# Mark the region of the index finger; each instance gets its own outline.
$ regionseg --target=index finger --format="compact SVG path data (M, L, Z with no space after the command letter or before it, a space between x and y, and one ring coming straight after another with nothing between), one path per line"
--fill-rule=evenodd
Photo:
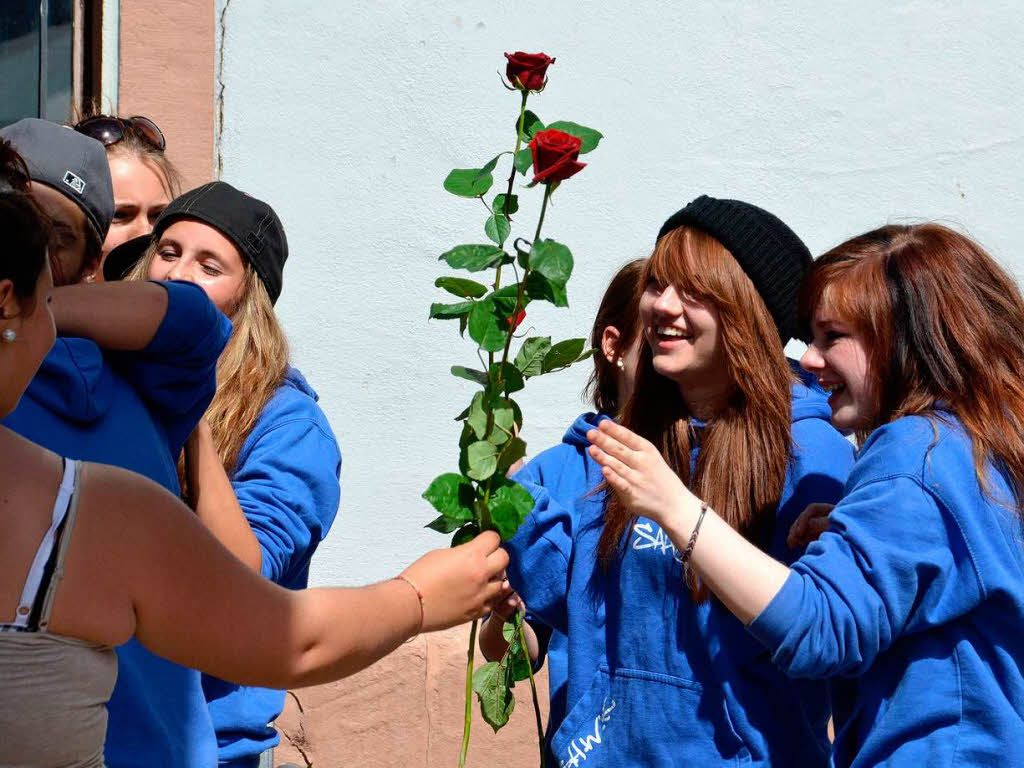
M609 419L606 419L601 421L598 427L600 431L618 441L627 447L633 450L642 450L647 442L641 437L624 426L620 425Z

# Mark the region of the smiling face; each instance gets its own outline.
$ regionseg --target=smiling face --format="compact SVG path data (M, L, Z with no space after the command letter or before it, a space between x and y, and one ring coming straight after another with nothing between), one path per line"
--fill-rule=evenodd
M165 184L154 169L137 157L126 155L113 155L108 157L113 187L115 207L113 220L102 248L103 257L115 247L128 240L152 232L156 219L171 200Z
M230 239L213 227L195 220L183 219L172 223L164 230L157 241L155 253L149 267L147 278L155 280L181 280L198 284L222 313L231 316L243 296L246 279L246 268L241 255Z
M652 278L647 284L640 301L640 315L645 339L651 349L653 366L656 372L674 381L684 388L701 381L705 386L715 379L725 376L727 368L718 310L714 305L688 296L671 285L664 285Z
M832 423L838 428L846 430L865 429L869 427L877 411L877 399L870 379L867 350L863 338L850 323L843 320L826 308L819 306L814 313L811 324L812 340L800 362L803 368L817 377L822 387L830 392L829 403L832 413Z

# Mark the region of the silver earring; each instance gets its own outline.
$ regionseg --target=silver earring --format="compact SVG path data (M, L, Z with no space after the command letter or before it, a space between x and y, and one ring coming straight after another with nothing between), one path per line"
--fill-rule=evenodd
M621 358L616 361L616 366L620 369L624 369L624 364Z
M1 335L2 335L3 342L8 343L14 342L16 338L16 334L14 330L8 328L3 331Z

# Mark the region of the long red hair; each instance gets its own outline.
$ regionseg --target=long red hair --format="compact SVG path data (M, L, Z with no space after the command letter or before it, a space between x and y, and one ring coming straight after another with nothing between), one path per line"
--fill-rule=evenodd
M639 291L652 279L717 308L731 391L727 403L702 432L697 461L691 473L691 451L696 437L691 428L689 411L676 383L654 371L650 346L643 345L634 392L622 411L621 424L656 444L667 463L689 487L735 529L756 543L758 528L773 519L783 488L791 447L791 386L793 379L775 323L755 287L728 250L716 238L694 227L681 227L662 236L645 268ZM605 567L624 552L626 536L637 520L614 493L608 493L598 552ZM709 598L708 588L698 583L690 588L695 601Z
M814 263L802 286L799 315L806 334L816 309L824 307L855 327L867 348L869 385L876 396L876 407L861 435L905 415L934 415L937 404L956 415L973 442L973 458L978 481L987 492L986 465L991 461L1005 472L1019 512L1024 515L1024 334L1024 301L1013 279L976 242L944 225L929 223L913 225L889 225L851 239L828 252Z

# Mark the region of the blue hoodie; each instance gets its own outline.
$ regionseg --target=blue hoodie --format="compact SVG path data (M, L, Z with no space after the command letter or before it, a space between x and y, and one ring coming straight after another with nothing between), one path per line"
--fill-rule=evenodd
M167 313L148 347L136 353L105 353L92 341L80 338L59 337L20 402L3 423L12 430L63 456L119 466L143 474L178 495L179 489L175 458L214 396L216 362L229 337L232 326L198 287L188 283L160 283L168 292ZM118 648L118 679L107 710L109 714L105 758L108 768L139 766L206 766L215 763L216 741L202 693L200 674L157 657L134 640Z
M626 554L605 572L597 564L597 547L603 520L603 497L599 494L583 498L572 509L561 505L543 486L525 483L538 504L507 548L510 554L509 579L533 615L567 637L567 687L564 719L550 724L550 748L561 767L739 765L816 767L827 765L829 752L826 730L829 708L825 685L787 679L740 623L716 600L694 605L681 580L680 556L666 534L653 522L641 517L630 531ZM837 501L853 459L853 448L829 423L830 411L823 393L807 381L793 385L793 456L774 524L762 543L767 552L789 563L799 555L785 546L789 527L808 503ZM588 490L602 482L596 463L587 462ZM783 701L787 709L784 718L778 711Z
M297 369L289 368L284 382L267 403L241 449L231 480L237 499L262 549L261 575L288 589L301 589L307 586L310 558L331 527L339 505L341 454L331 427L317 403L317 395ZM281 712L286 694L282 691L240 686L203 675L203 686L218 739L220 765L237 766L257 766L259 754L280 742L275 729L269 725ZM267 627L272 632L281 628Z
M835 725L834 766L1024 766L1024 670L1024 545L1020 518L1004 475L989 465L984 475L990 496L986 496L975 477L972 442L954 416L938 411L933 417L907 416L876 429L862 447L841 501L830 516L830 528L793 567L782 589L751 625L750 631L772 651L775 662L789 675L810 678L832 678Z

